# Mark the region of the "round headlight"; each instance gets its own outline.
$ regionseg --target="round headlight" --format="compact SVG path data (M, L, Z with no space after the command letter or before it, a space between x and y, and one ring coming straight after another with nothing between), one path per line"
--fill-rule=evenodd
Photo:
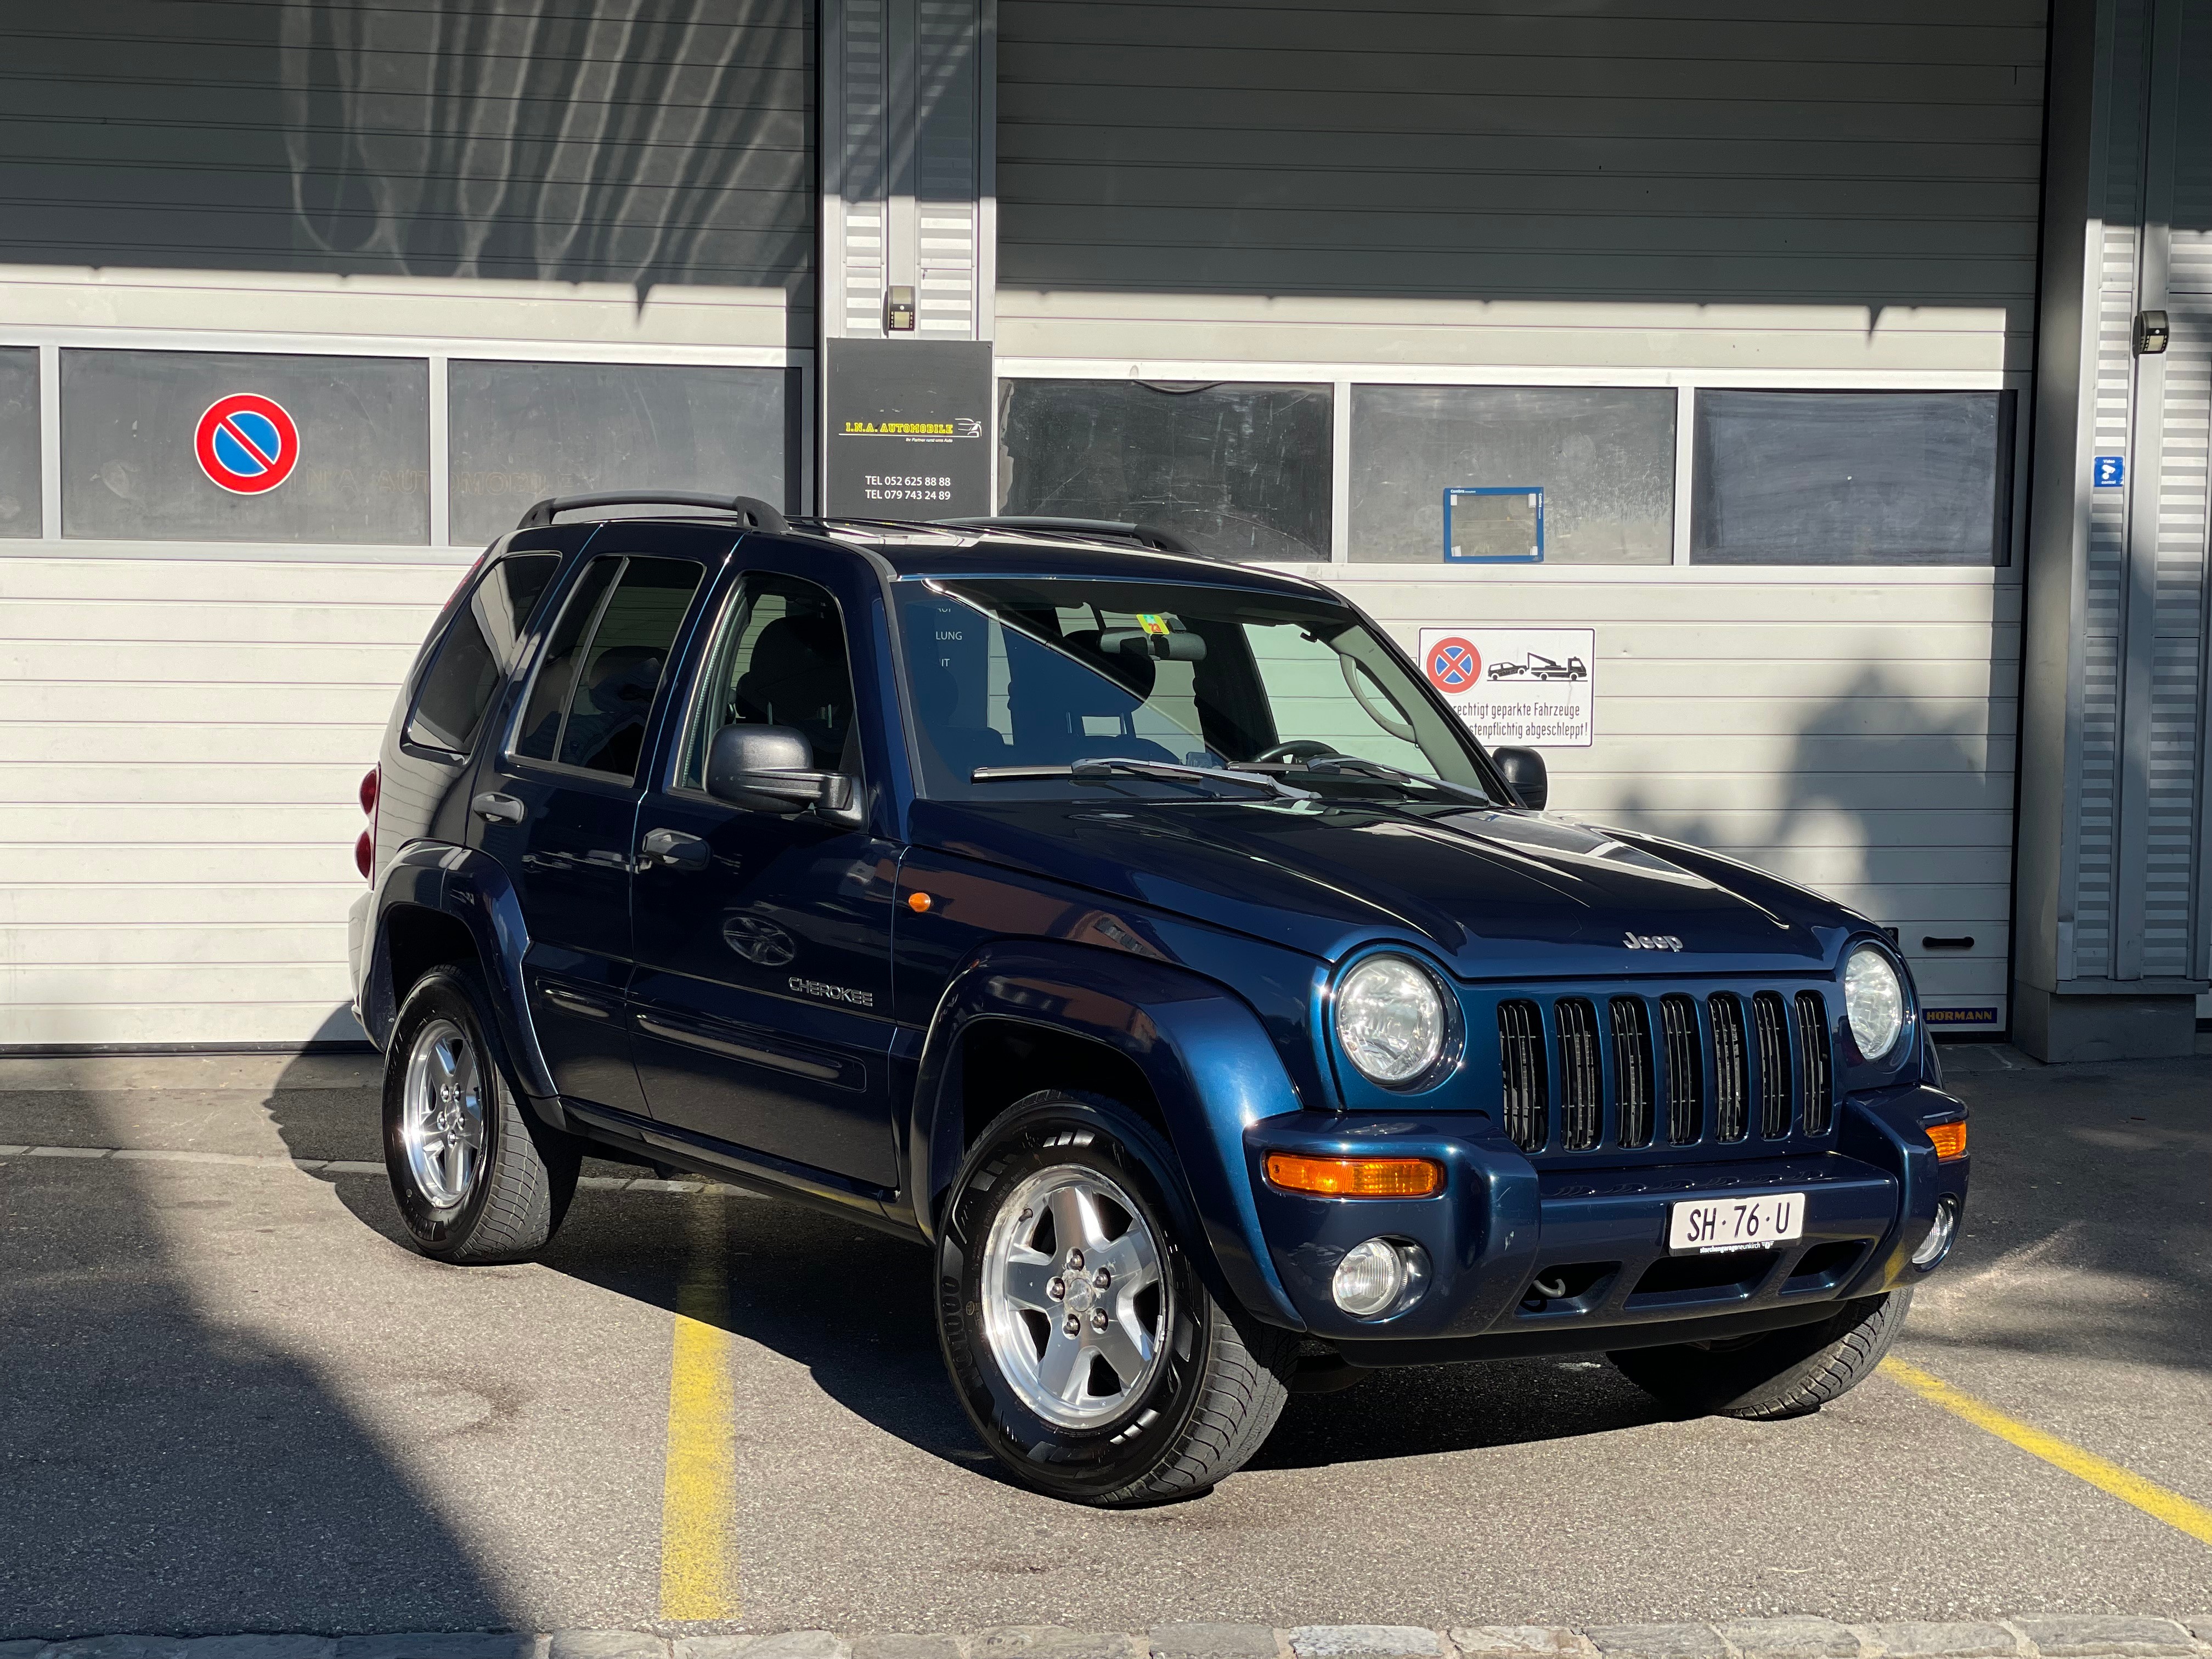
M1432 1068L1443 1052L1448 1030L1446 1007L1432 975L1406 958L1382 955L1359 963L1341 982L1334 1004L1337 1039L1354 1066L1364 1076L1384 1085L1411 1082Z
M1905 990L1897 970L1886 953L1871 945L1861 945L1851 953L1844 970L1844 998L1847 1019L1860 1054L1869 1061L1882 1059L1894 1048L1904 1028L1905 1011Z

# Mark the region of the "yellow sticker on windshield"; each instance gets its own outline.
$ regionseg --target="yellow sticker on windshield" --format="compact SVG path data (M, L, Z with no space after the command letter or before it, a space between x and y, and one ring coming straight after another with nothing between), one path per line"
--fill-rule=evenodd
M1148 635L1166 635L1171 631L1168 619L1164 616L1156 613L1137 613L1137 619L1143 630Z

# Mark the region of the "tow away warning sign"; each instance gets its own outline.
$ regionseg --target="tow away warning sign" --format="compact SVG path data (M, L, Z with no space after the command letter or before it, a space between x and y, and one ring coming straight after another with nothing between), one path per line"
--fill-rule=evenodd
M1421 629L1419 664L1430 681L1484 744L1532 747L1587 747L1594 742L1595 629L1506 629L1440 627Z

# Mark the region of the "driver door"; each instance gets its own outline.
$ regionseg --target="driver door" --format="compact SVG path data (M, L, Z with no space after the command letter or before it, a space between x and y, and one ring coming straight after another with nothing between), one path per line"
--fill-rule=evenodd
M899 1185L886 1073L890 1036L890 933L898 849L863 823L840 823L815 810L783 813L732 805L705 792L706 760L715 732L732 721L794 728L809 741L815 769L854 775L862 817L870 807L860 722L856 720L848 621L866 613L860 592L833 593L817 559L806 574L745 565L743 548L714 606L715 629L639 811L632 911L636 964L629 1000L641 1082L653 1116L666 1127L888 1192Z

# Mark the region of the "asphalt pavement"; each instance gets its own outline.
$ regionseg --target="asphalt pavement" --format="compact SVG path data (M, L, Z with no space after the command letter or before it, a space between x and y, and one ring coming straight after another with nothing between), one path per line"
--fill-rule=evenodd
M1134 1514L1086 1512L1011 1486L976 1447L943 1376L927 1316L927 1257L916 1249L771 1200L630 1182L636 1170L599 1164L541 1263L464 1271L429 1263L406 1249L379 1159L375 1091L358 1061L261 1062L0 1062L0 1639L111 1632L676 1629L661 1620L672 1332L684 1286L726 1271L727 1434L734 1453L732 1630L965 1631L1006 1622L1126 1631L1193 1619L1265 1625L1600 1625L1809 1613L1855 1622L2066 1613L2203 1615L2212 1604L2212 1542L1882 1375L1815 1417L1783 1425L1672 1419L1602 1361L1549 1359L1381 1374L1346 1392L1297 1396L1255 1462L1205 1498ZM1954 1260L1921 1291L1899 1357L1995 1411L2191 1507L2212 1504L2212 1059L2044 1069L2008 1050L1954 1047L1952 1083L1974 1106L1975 1198Z

